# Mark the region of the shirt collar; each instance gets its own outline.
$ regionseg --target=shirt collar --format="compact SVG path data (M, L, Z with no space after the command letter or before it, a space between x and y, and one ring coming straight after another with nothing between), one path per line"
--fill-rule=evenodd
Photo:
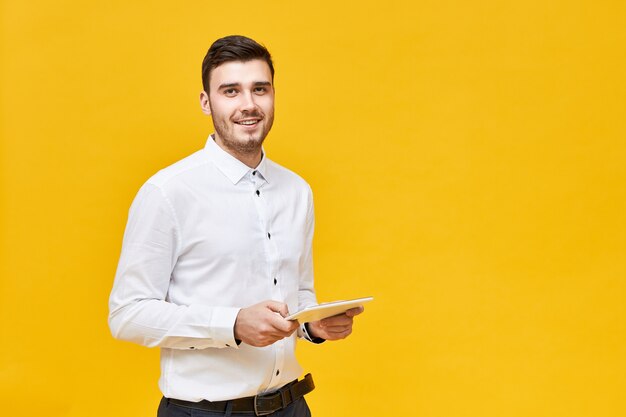
M215 165L233 184L237 184L242 178L252 171L257 171L264 180L269 182L267 179L267 163L264 149L262 149L262 159L256 168L251 168L246 165L220 147L214 140L212 135L210 135L205 146L205 150L209 155Z

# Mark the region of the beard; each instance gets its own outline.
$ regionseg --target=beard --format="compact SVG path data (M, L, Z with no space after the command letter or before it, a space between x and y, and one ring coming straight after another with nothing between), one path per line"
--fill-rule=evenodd
M269 114L264 114L260 111L244 112L241 117L254 117L261 118L259 128L257 131L249 133L241 132L236 132L236 126L232 120L228 117L219 116L213 118L213 123L216 134L219 138L224 146L234 153L241 155L252 155L258 153L261 149L263 143L273 124L273 112ZM213 109L211 109L213 115Z

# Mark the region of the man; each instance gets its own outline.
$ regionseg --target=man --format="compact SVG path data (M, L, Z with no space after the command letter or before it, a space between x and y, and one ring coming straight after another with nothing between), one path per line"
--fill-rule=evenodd
M158 417L190 415L192 409L205 411L203 415L226 415L241 413L278 416L305 416L310 414L303 396L314 388L310 375L297 382L302 371L294 356L296 336L315 342L342 339L351 334L353 317L362 312L362 307L321 321L302 324L284 319L288 314L315 304L311 251L314 219L312 195L308 184L295 174L267 159L261 146L272 125L274 117L274 70L269 51L250 38L230 36L217 40L210 48L202 64L203 92L199 95L203 113L212 116L215 133L208 138L205 148L160 171L143 185L131 206L116 277L110 299L109 324L114 337L161 349L161 374L159 385L164 396L159 407Z

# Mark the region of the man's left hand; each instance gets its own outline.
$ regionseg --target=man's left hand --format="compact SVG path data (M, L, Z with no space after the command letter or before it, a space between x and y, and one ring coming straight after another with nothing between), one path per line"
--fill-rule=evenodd
M353 322L353 318L363 312L364 308L361 306L346 311L345 313L330 317L317 321L308 323L308 329L310 336L320 338L327 340L338 340L343 339L352 333Z

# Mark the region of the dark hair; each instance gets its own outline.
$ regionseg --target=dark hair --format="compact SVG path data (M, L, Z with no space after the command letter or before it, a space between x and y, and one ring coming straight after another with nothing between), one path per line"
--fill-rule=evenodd
M240 61L244 62L256 59L264 60L269 66L273 82L274 72L274 68L269 51L263 46L248 37L236 35L231 35L219 39L214 42L209 49L203 60L202 67L202 80L204 91L209 93L209 84L210 74L213 69L227 62L236 61Z

